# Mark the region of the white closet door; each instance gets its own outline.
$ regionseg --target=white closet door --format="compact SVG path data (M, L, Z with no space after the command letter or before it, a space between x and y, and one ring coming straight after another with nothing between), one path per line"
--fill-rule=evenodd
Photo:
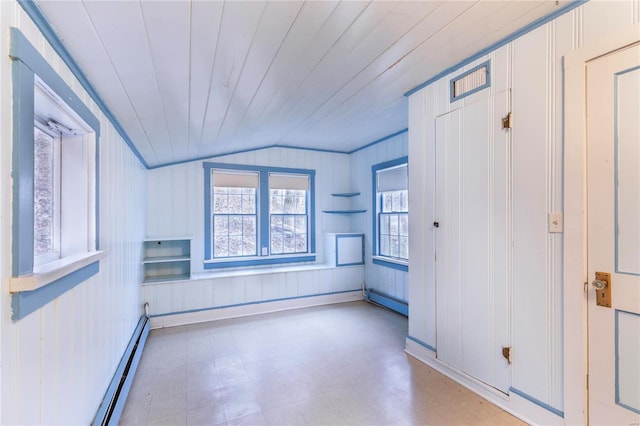
M438 225L436 236L437 358L471 376L506 393L510 386L508 361L502 356L502 347L510 347L509 324L509 307L510 175L510 130L502 130L502 119L509 112L509 92L505 91L470 104L437 118L436 126L436 214Z

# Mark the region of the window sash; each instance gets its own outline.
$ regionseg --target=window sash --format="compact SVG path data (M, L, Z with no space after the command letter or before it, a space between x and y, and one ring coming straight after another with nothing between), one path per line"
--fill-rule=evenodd
M408 228L408 213L378 213L378 256L387 257L395 259L408 260L408 241L409 237Z
M271 254L276 255L305 253L309 253L309 220L307 214L270 214L269 245ZM286 240L293 241L293 250L287 249ZM280 222L281 231L274 230ZM288 221L289 230L285 230Z

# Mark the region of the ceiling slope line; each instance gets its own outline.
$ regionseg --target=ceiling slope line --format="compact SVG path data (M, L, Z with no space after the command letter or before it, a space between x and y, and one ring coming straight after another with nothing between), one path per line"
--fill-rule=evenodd
M190 159L187 159L169 163L154 165L147 168L150 170L188 163L223 157L245 153L275 148L290 149L328 153L350 155L354 153L378 144L386 141L409 131L407 127L401 130L388 135L350 151L345 151L316 148L303 147L284 144L272 144L259 147L225 152L218 154Z
M407 97L429 85L451 73L462 67L463 67L497 49L532 31L541 26L564 14L569 12L590 0L570 0L569 4L543 17L538 19L504 38L472 55L452 66L445 69L429 79L404 93L404 96Z
M86 91L115 129L135 156L146 169L149 169L149 165L135 146L126 132L98 94L53 29L37 5L33 0L17 0L18 3L31 19L44 37Z

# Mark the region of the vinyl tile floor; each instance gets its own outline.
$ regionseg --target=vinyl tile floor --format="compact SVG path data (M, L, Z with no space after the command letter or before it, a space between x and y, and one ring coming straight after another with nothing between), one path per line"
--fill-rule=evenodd
M280 426L331 425L523 425L521 421L405 353L404 348L407 331L407 318L364 302L353 302L300 309L268 314L155 330L150 333L120 421L120 425L276 425Z

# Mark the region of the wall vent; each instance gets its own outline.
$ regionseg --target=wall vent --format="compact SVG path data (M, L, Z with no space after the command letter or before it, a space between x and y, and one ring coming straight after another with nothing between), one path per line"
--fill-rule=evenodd
M455 101L490 86L490 63L488 61L466 72L450 81L450 98L451 102Z

